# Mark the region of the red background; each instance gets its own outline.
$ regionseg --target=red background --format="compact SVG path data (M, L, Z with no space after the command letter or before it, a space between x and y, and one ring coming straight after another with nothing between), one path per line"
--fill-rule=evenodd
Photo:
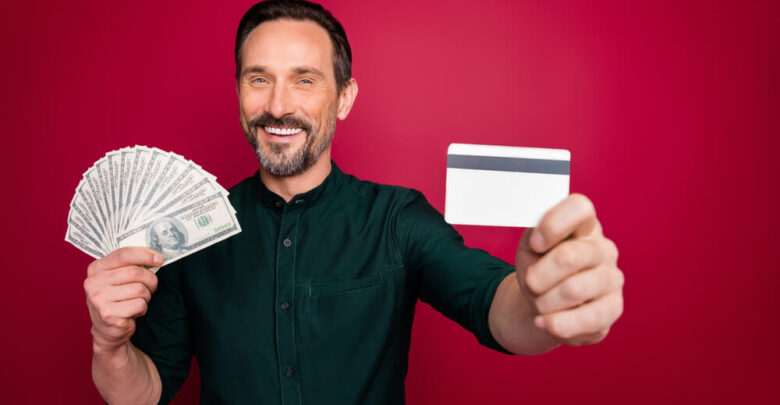
M421 303L414 329L407 386L409 404L536 403L761 403L776 395L778 368L777 228L778 76L778 9L768 1L401 1L387 2L327 1L327 5L346 27L354 51L354 73L361 90L350 118L338 125L333 154L341 168L364 179L419 188L439 210L443 209L446 147L451 142L566 148L572 151L572 189L593 199L606 233L621 249L620 265L626 275L625 312L603 344L580 348L562 348L538 357L506 357L478 346L472 336ZM236 25L251 1L45 2L6 3L0 16L2 128L7 154L1 159L4 189L2 200L3 267L0 300L0 403L101 403L90 378L91 335L82 284L89 258L63 241L69 202L83 171L109 150L140 143L183 154L219 177L228 187L254 172L257 163L239 128L232 53ZM468 242L511 261L521 229L459 227ZM176 403L196 402L199 380L190 377Z

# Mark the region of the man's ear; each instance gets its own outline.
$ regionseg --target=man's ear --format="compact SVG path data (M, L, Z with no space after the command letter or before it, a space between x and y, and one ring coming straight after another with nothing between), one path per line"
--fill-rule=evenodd
M351 109L358 93L358 86L356 81L354 78L350 78L341 91L338 100L338 111L337 116L340 120L344 120L348 116Z

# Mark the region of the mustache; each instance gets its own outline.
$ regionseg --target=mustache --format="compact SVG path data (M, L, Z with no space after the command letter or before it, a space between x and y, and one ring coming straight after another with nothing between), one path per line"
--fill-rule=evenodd
M310 134L312 126L306 121L300 118L290 115L285 115L278 119L267 112L255 117L248 121L248 126L253 129L266 126L279 127L295 127L303 129L308 134Z

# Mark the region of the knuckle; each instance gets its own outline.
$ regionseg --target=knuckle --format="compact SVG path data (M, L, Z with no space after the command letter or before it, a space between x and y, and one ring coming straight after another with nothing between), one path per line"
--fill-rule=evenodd
M134 310L135 316L140 316L146 313L146 311L148 307L146 301L142 299L138 299L137 301L136 299L134 306Z
M557 240L559 239L558 235L562 235L565 231L565 225L558 220L549 219L541 230L546 242L550 243L550 241Z
M128 319L126 318L117 318L114 324L117 328L124 329L127 327L128 323Z
M93 286L93 279L89 278L86 278L83 283L83 287L85 292L88 297L89 295L90 297Z
M128 271L128 276L132 278L134 280L139 280L143 279L144 271L144 269L140 267L136 266L133 266L128 268L127 273Z
M561 322L559 318L555 317L551 317L548 321L549 329L550 333L559 338L566 339L571 338L570 334L569 329L565 323Z
M555 263L560 267L568 269L572 268L576 265L578 254L575 247L571 245L562 245L558 247L553 258Z
M568 303L576 303L581 301L585 293L585 288L581 283L577 283L569 281L567 281L560 286L560 290L561 298Z
M525 276L524 283L529 291L530 292L535 295L539 295L543 292L541 282L535 277L533 272L528 271Z
M99 260L93 260L87 267L87 272L88 276L94 274L97 270L97 268Z
M607 257L610 261L615 262L617 261L619 254L618 248L614 241L608 238L604 238L604 248Z
M130 254L129 250L126 248L121 248L116 251L116 255L117 261L121 264L128 263L130 258L129 256Z
M595 214L595 207L592 201L588 197L583 194L579 193L575 193L570 197L579 204L587 214Z
M597 330L598 316L594 311L585 311L577 315L577 317L574 321L577 327L571 328L577 330L576 335L589 334ZM574 337L575 333L570 333L567 337L569 338Z
M595 311L584 312L583 317L583 325L585 330L589 332L597 331L600 327L602 323L603 317L600 311L593 310Z
M96 308L99 318L105 323L109 323L109 321L113 316L110 310L104 306L99 306Z
M94 305L99 306L103 303L104 299L104 295L102 290L98 289L99 290L94 290L88 295L89 299L93 304Z
M134 296L139 297L144 297L146 294L147 289L144 285L140 283L135 283L137 284L133 284L132 291Z
M622 290L625 284L625 276L623 272L619 269L616 268L614 272L615 283L618 290Z

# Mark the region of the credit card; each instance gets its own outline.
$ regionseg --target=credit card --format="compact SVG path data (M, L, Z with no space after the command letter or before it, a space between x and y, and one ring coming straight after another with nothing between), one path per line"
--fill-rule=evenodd
M546 212L569 195L571 153L567 150L555 149L452 143L448 149L446 179L445 219L450 224L522 227L535 227Z

